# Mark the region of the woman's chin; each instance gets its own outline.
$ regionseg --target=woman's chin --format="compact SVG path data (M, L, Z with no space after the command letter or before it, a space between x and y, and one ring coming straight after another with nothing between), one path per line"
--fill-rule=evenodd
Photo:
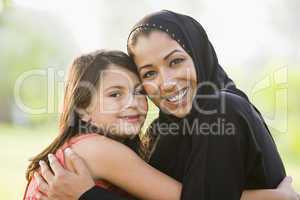
M188 105L184 105L186 106L179 107L175 109L171 109L167 107L163 108L161 108L162 111L167 114L172 115L178 118L183 118L189 114L191 110L192 106Z

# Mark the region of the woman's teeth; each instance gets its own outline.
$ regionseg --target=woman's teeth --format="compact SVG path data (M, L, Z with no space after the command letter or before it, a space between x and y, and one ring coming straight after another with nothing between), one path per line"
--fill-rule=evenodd
M181 90L177 95L168 97L167 100L167 101L172 102L176 102L181 100L186 94L188 90L188 88L184 88L186 89Z

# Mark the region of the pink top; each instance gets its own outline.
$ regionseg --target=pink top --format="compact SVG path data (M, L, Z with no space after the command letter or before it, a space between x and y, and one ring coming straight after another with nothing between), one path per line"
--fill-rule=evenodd
M67 166L66 165L65 163L64 152L65 149L80 141L90 137L99 136L99 134L91 133L89 134L85 134L73 137L60 148L56 151L55 155L58 160L63 167ZM33 178L28 182L23 199L24 200L37 200L35 197L36 193L39 191L35 177L31 177ZM115 192L123 196L130 196L124 191L123 191L110 183L103 180L96 180L95 183L96 186L106 189L110 191Z

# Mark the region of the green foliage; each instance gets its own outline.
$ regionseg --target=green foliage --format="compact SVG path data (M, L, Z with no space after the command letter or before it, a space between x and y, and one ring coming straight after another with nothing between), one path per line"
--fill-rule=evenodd
M20 88L22 103L31 108L36 108L47 107L49 94L47 93L49 88L48 83L49 67L55 72L60 70L64 70L71 59L76 49L73 44L72 37L65 38L63 36L66 32L58 22L53 18L44 14L20 8L11 7L0 13L0 75L0 102L2 102L0 109L7 110L0 115L0 121L11 121L11 116L1 117L1 115L10 115L15 105L16 96L14 93L16 88ZM24 114L29 120L31 124L39 123L41 119L45 119L45 115L36 116L25 112ZM40 75L31 75L19 85L15 84L23 77L25 73L30 74L35 70L40 70ZM58 77L61 79L64 77Z

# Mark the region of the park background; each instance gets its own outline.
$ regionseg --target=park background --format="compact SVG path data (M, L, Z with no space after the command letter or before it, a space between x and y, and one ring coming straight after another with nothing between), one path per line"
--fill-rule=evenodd
M126 50L126 40L131 27L145 14L163 9L167 9L190 15L195 18L204 26L212 43L216 50L220 63L234 80L238 86L248 94L252 102L260 109L270 128L286 167L287 173L294 177L294 186L300 191L300 60L300 0L249 0L245 1L231 0L226 1L208 0L169 0L165 1L119 0L112 1L104 0L48 0L0 0L0 200L21 199L26 185L25 172L29 158L42 150L57 135L57 123L62 97L66 69L74 57L80 54L102 48ZM146 126L157 116L157 109L151 104Z

